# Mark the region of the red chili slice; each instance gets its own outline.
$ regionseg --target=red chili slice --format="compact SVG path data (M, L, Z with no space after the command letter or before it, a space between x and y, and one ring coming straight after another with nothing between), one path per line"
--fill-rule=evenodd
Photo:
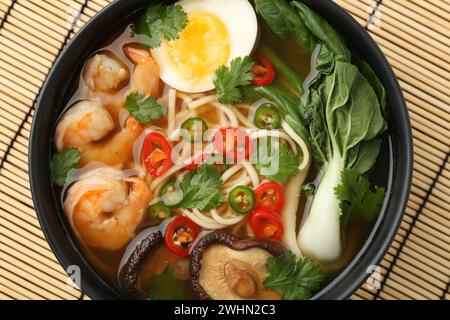
M275 211L280 213L283 208L285 200L285 197L282 185L278 183L272 182L267 182L259 186L255 191L256 206L267 208Z
M223 154L227 159L231 159L235 161L240 160L248 159L250 155L250 138L247 134L244 129L236 128L223 128L215 134L214 139L214 144L217 150Z
M172 167L173 163L171 158L172 156L172 148L166 139L162 134L155 132L151 132L145 139L142 152L145 165L151 176L155 177L159 177L163 175Z
M269 85L273 82L275 78L275 74L273 66L270 60L261 55L254 55L253 57L256 62L256 64L253 70L254 76L253 81L252 79L252 84L258 86L265 86Z
M284 232L284 228L279 215L274 211L270 209L262 207L256 207L250 216L249 222L252 229L255 234L256 238L261 239L265 239L272 240L281 241Z
M172 221L167 227L165 235L165 243L169 250L175 254L182 257L188 257L190 248L196 239L199 233L199 228L193 221L188 218L183 216L179 216Z

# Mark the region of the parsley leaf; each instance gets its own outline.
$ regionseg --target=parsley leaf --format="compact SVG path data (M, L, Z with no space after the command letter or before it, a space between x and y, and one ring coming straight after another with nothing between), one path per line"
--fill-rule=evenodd
M179 37L180 33L186 26L188 22L188 16L181 6L176 4L167 6L159 4L149 6L145 14L135 26L132 35L140 35L141 43L151 48L155 48L160 46L162 38L169 41L171 40L175 40Z
M264 282L265 288L272 289L277 291L282 294L284 300L305 300L310 298L315 292L319 290L321 285L325 279L325 272L316 264L309 259L305 258L297 261L295 256L291 251L287 251L282 255L278 257L273 257L269 258L266 264L268 275Z
M359 218L371 220L378 215L384 200L385 194L384 188L379 187L375 188L375 191L371 191L369 181L359 174L358 170L354 169L344 169L341 174L342 183L334 189L337 198L340 202L341 219L341 224L348 224L352 219Z
M199 168L198 170L191 172L184 177L180 184L180 187L183 193L183 199L178 207L185 209L197 209L203 211L208 211L214 209L223 201L224 197L220 190L222 183L220 173L211 165L206 165Z
M75 147L70 149L65 149L60 153L54 154L52 158L50 163L50 167L52 179L54 184L58 186L64 186L68 174L70 170L75 169L79 167L80 155L79 151Z
M299 171L299 159L289 148L286 144L282 144L276 143L273 147L269 147L265 154L261 154L261 147L265 147L260 145L256 166L255 166L259 173L267 178L268 180L283 183L287 183L290 177L297 175Z
M186 290L185 281L175 278L172 268L168 265L162 273L158 275L154 276L149 280L148 287L149 296L148 297L149 300L182 300L186 298Z
M158 103L156 98L151 96L147 97L142 93L134 92L127 96L126 104L126 108L131 115L140 123L145 124L152 120L157 120L161 118L164 114L162 106Z
M231 104L241 102L243 98L242 86L249 85L254 76L252 72L254 65L254 63L249 56L243 57L238 57L232 60L229 67L222 65L216 70L214 78L214 84L219 101L224 104Z

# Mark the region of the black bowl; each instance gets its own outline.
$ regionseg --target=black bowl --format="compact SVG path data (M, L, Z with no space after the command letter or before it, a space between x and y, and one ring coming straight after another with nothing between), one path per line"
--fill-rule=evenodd
M79 266L81 271L81 289L93 299L115 299L126 298L117 288L109 284L89 263L83 256L75 242L50 179L49 162L52 150L51 142L56 120L73 92L73 85L77 80L85 60L115 32L140 14L148 4L149 0L117 0L94 17L74 38L67 46L55 64L45 83L38 101L32 128L29 156L30 181L36 211L44 233L53 251L61 264L66 270L70 266ZM377 45L365 30L348 14L330 0L304 0L310 6L331 23L346 40L373 68L386 89L387 99L389 107L389 120L391 148L391 164L385 205L367 240L351 263L330 283L316 295L314 299L346 299L369 277L368 268L379 263L388 249L400 224L409 194L412 174L412 134L407 110L401 90L392 69Z

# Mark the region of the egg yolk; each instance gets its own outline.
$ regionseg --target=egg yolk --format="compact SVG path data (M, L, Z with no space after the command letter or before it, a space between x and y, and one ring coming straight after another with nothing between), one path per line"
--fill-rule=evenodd
M181 78L192 81L208 76L212 75L219 66L227 63L230 55L230 36L227 28L223 22L216 16L210 13L204 12L189 13L187 26L181 33L178 39L167 42L167 49L169 60Z

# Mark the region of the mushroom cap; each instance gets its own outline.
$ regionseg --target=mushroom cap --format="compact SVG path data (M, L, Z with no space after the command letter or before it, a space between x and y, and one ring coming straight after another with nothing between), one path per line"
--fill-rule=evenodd
M192 288L199 298L204 299L227 300L239 300L244 299L231 289L225 273L225 265L230 262L235 262L239 268L248 266L250 273L256 284L257 292L264 290L263 282L267 275L266 265L267 259L273 256L280 256L286 249L279 243L271 241L253 240L240 240L234 235L230 233L222 231L218 231L210 234L201 239L193 249L191 253L191 280Z
M139 287L139 271L146 257L154 247L165 242L161 231L156 228L149 228L136 237L129 245L122 259L121 266L119 267L118 278L119 287L125 292L133 298L144 299L148 296L148 293Z

